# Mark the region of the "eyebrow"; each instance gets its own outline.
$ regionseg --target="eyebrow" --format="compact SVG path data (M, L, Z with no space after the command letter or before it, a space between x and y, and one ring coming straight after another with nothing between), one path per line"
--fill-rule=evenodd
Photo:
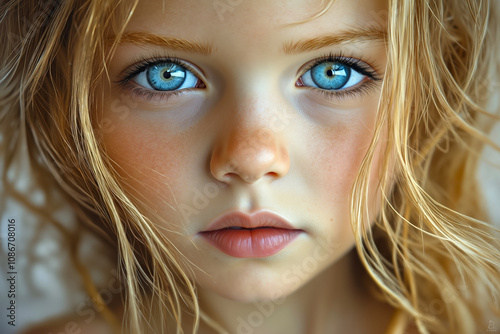
M387 34L386 30L378 26L367 26L365 27L357 27L349 30L345 30L338 33L307 39L303 39L296 42L287 41L283 46L283 52L288 55L292 55L315 50L320 49L324 47L344 44L349 43L353 43L369 41L381 41L385 42Z
M283 44L283 52L287 55L292 55L315 50L329 46L368 41L385 41L387 34L385 30L377 26L368 26L366 27L358 27L335 34L331 34L307 39L303 39L296 42L288 41ZM139 45L151 44L179 51L183 51L205 55L209 55L213 54L215 50L213 46L209 44L177 38L161 36L144 32L134 32L130 33L125 33L121 38L119 43L129 43Z
M143 32L135 32L131 33L126 33L120 38L120 43L129 43L137 45L141 45L150 44L168 48L173 50L190 52L193 53L198 53L204 55L209 55L214 52L214 48L210 44L206 44L196 41L189 41L184 39L165 37Z

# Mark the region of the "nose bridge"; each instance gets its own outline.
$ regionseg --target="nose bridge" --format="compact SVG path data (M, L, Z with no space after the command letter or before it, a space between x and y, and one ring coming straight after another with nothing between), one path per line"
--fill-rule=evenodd
M213 148L210 164L212 175L217 179L224 182L229 182L240 179L247 183L252 183L266 176L276 179L285 175L289 169L289 155L284 128L278 121L280 112L276 107L278 103L260 90L259 94L252 94L248 91L244 94L231 94L231 102L226 104L222 114L226 120L221 126L219 134Z

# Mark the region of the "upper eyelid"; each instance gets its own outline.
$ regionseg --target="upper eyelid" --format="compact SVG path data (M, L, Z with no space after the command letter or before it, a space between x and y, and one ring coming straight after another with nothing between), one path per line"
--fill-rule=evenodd
M363 64L370 68L368 70L364 69L361 69L361 73L358 69L354 68L354 70L366 76L371 80L375 80L376 81L381 80L381 75L370 65L366 62L357 58L353 57L349 57L341 55L337 55L329 54L312 60L301 66L298 71L298 78L302 77L306 73L314 67L322 63L333 59L342 63L348 66L352 67L354 64L346 62L342 62L342 60L351 60L359 65Z
M149 58L140 60L129 66L120 73L118 83L125 83L131 80L139 74L143 72L148 68L157 64L166 63L175 63L181 65L200 79L206 83L206 79L203 72L194 65L188 62L178 58L174 57L160 57L154 56Z

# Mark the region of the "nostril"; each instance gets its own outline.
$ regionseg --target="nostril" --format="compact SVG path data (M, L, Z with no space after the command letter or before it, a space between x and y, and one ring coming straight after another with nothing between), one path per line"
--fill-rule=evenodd
M264 174L255 172L253 174L251 171L237 170L233 167L234 168L226 168L226 173L220 174L220 178L219 180L227 183L237 179L243 180L246 183L252 183L256 181L265 175L274 179L279 178L280 174L277 172L271 171ZM230 165L233 166L235 165Z
M237 173L229 172L230 173L225 173L222 178L224 182L230 182L237 179L241 179L246 182L248 182L248 177L244 176L241 176Z
M230 179L238 177L239 176L235 173L227 173L226 172L225 177Z

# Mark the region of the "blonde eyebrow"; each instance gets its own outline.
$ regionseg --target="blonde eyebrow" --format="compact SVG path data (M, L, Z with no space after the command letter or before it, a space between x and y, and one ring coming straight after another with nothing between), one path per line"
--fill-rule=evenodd
M190 41L183 39L169 37L165 37L148 33L142 32L134 32L130 33L125 33L120 39L119 43L130 43L136 45L141 45L150 44L168 48L173 50L190 52L193 53L198 53L204 55L209 55L214 52L214 48L210 45L201 43L197 41Z
M323 47L339 45L349 43L354 43L368 41L386 41L387 32L379 26L368 26L366 27L359 27L349 30L342 31L334 35L325 35L323 36L300 40L296 42L289 41L284 43L283 48L283 52L288 55L292 55L315 50L323 48Z

